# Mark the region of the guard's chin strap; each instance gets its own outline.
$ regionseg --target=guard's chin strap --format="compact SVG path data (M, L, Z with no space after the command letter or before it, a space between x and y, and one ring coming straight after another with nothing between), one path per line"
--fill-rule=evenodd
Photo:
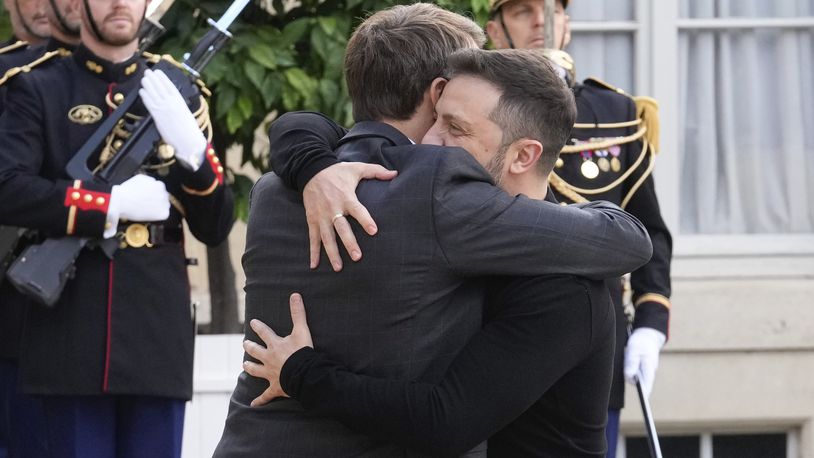
M515 47L512 39L507 28L503 19L502 8L498 11L497 15L503 31L508 43L510 49L515 49Z
M87 18L90 25L91 31L97 40L101 42L105 43L106 41L102 36L100 31L92 14L88 0L83 0L84 7Z
M20 23L27 33L32 36L41 39L47 39L48 37L39 34L33 31L33 30L29 24L25 19L20 12L19 0L15 0L15 5L16 13L18 17Z
M49 0L52 9L55 17L56 17L60 31L65 34L72 37L79 37L79 27L72 27L68 24L64 17L58 8L55 0Z

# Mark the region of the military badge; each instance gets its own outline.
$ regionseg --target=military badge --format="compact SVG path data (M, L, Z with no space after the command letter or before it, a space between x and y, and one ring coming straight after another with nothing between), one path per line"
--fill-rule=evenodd
M93 124L102 119L102 110L96 106L84 104L72 108L68 114L68 118L75 123L84 125Z

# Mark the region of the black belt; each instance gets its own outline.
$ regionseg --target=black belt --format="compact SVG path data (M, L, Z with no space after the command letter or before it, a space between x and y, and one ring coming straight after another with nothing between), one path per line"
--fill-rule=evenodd
M183 231L181 227L171 227L160 224L144 223L119 224L117 235L120 241L119 249L130 247L132 248L151 247L169 244L177 244L183 242Z

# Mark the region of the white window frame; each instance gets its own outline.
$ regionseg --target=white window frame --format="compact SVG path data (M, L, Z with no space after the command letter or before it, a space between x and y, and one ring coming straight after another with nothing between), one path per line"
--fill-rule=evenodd
M594 22L590 21L572 21L572 31L577 34L581 32L629 32L633 34L635 68L633 93L652 96L659 101L661 129L660 144L662 153L658 157L655 171L657 191L663 216L673 235L675 264L673 278L750 277L772 277L795 278L814 276L814 233L796 234L733 234L707 235L681 234L679 230L680 206L680 160L678 146L679 124L678 45L680 32L687 30L715 30L757 28L772 28L789 29L814 27L814 17L689 19L681 18L679 14L679 0L635 0L635 17L633 21Z

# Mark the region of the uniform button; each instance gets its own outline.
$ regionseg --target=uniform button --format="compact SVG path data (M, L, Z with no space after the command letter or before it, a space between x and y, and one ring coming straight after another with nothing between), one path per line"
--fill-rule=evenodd
M210 156L214 156L215 154L215 152L213 148L209 148L207 152Z
M564 163L565 162L561 159L563 158L557 158L556 163L555 161L555 165L558 169L559 168L563 167Z
M224 170L222 166L218 166L217 171L218 169L218 173L223 173Z
M219 158L215 156L215 157L212 158L212 162L216 163L216 164L220 162Z
M81 196L80 192L74 191L71 195L72 200L78 200Z
M121 93L116 93L113 97L113 101L117 104L121 104L124 100L125 96Z
M85 194L87 195L84 195L83 200L88 203L89 203L93 200L93 196L89 194Z
M99 206L101 206L105 204L106 199L103 197L98 197L96 200L96 204Z

